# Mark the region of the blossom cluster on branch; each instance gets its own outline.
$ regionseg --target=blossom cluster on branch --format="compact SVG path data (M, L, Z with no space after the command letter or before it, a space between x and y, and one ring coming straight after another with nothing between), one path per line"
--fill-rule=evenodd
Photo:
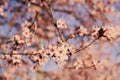
M0 3L0 80L58 80L120 80L119 74L120 70L120 58L119 54L120 54L119 48L120 38L120 26L117 24L113 24L115 19L110 16L115 16L119 17L119 10L114 6L117 6L118 0L108 0L104 1L94 0L18 0L12 1L6 0L2 0ZM46 66L47 64L47 69L43 70ZM50 62L54 62L51 66ZM57 70L53 69L57 66ZM52 68L52 70L48 71Z

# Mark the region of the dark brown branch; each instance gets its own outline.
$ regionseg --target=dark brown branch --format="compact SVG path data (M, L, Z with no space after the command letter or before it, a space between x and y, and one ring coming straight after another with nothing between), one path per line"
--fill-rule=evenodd
M12 55L10 56L15 55L36 55L38 53L34 54L36 53L0 53L0 54L5 55Z
M62 41L63 42L64 42L64 38L62 32L61 31L57 26L57 25L56 21L54 17L53 10L50 3L49 4L47 0L46 1L48 5L48 8L52 17L54 25L56 28L59 34L59 36Z
M102 37L105 37L104 34L106 30L103 30L103 28L100 28L97 35L98 37L91 42L86 46L80 49L77 49L74 53L80 52L81 51L87 48L91 45L93 44L91 43L93 43L97 40Z
M95 39L86 46L80 49L77 49L74 53L80 52L81 51L87 48L91 45L93 44L91 43L93 43L100 38L98 37Z

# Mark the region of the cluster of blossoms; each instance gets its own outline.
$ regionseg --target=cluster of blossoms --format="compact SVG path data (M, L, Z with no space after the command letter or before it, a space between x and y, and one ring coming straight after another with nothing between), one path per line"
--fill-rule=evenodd
M13 51L12 49L13 56L12 54L10 55L2 55L3 57L1 58L6 59L9 61L12 61L13 64L19 64L17 63L21 64L22 62L22 55L26 55L34 64L35 62L35 66L31 67L35 69L37 67L36 64L37 62L37 65L43 66L45 62L46 63L49 59L51 59L60 67L62 67L69 62L70 58L75 54L75 50L76 50L73 46L66 42L59 42L59 45L54 45L50 44L43 48L43 46L41 49L37 49L31 48L31 49L27 51L23 51L22 53L19 53L21 47L22 49L25 44L28 48L29 47L34 43L35 37L33 33L34 32L31 32L28 26L29 26L32 24L30 23L26 21L26 22L22 24L22 34L20 35L16 35L10 39L10 40L14 42L15 45L16 43L16 47ZM119 34L120 30L119 26L117 26L113 28L113 26L106 26L102 27L103 32L101 37L107 37L111 39L112 39L116 38ZM100 34L100 32L101 28L93 28L92 32L91 30L90 32L85 28L82 26L79 28L78 29L74 34L75 36L75 33L79 34L80 36L84 36L90 34L90 35L95 36L99 36ZM79 59L78 59L73 63L73 66L77 67L76 68L76 69L80 68L83 64L81 60ZM2 48L5 49L3 50L9 53L10 49L10 45L4 44L3 46L2 44ZM91 32L91 34L89 33ZM23 53L25 54L22 54Z
M103 38L104 37L105 37L110 40L115 39L120 35L119 33L120 31L120 26L116 25L117 26L108 25L106 25L102 27L93 27L91 34L93 36L99 36L99 33L98 33L100 30L101 29L104 31L101 33Z
M43 48L37 51L34 50L33 53L33 55L29 55L30 60L35 63L38 63L38 65L42 66L50 59L52 59L58 66L59 67L63 68L62 67L66 64L66 61L67 63L70 57L71 56L75 53L72 52L74 52L74 48L67 43L63 43L59 46L47 45L43 50Z
M120 31L120 26L116 25L117 26L108 25L104 25L106 26L98 27L93 26L91 30L86 30L88 29L82 26L78 27L70 34L69 38L73 38L79 36L91 36L96 38L97 37L104 37L110 40L115 39L120 35L119 33Z
M72 46L67 43L61 43L61 45L59 46L55 46L53 47L52 45L48 45L46 48L47 48L46 53L50 55L53 60L57 63L59 67L61 67L65 65L66 61L68 61L71 55L72 56L74 53L75 49L72 47L74 46Z
M107 31L103 34L106 36L111 40L112 39L116 39L120 34L120 26L113 26L107 27L109 26L104 26L104 29Z
M23 57L21 56L25 56L24 55L28 57L26 58L29 58L35 65L31 67L33 68L31 69L36 69L37 66L36 65L38 65L43 66L45 62L46 63L49 59L51 59L56 63L57 63L59 67L63 67L66 63L69 60L70 56L74 54L75 50L73 47L74 46L72 46L66 42L59 42L60 44L59 46L50 44L51 45L47 45L45 48L37 49L32 48L29 50L28 51L26 50L24 52L25 47L27 49L27 48L31 47L32 43L36 42L35 41L35 36L33 32L31 31L30 30L31 23L26 21L22 24L22 31L21 29L22 34L14 35L11 39L10 37L9 41L13 42L13 45L8 45L6 44L2 45L2 47L7 53L6 55L2 55L2 59L6 59L8 62L16 65L17 64L23 64ZM10 46L14 46L12 51L10 51L10 48L13 48ZM22 52L20 51L23 50Z
M24 54L14 50L13 52L13 56L12 54L10 55L2 55L2 58L7 60L8 62L11 61L11 63L16 65L17 64L22 64L22 58L23 60L22 55L22 54L25 55L26 53L26 55L32 62L36 64L36 63L41 66L43 66L45 63L46 62L50 59L51 59L56 63L57 63L59 67L63 67L69 59L71 55L72 56L74 53L75 49L72 47L74 46L72 46L67 43L61 43L61 45L59 46L48 45L44 48L38 50L32 49L29 51L25 51L25 52ZM39 67L35 65L34 65L32 68Z
M30 32L29 26L32 24L29 22L25 21L22 25L22 32L21 30L22 34L20 35L15 34L17 35L13 35L15 36L11 38L11 41L17 41L18 44L24 44L24 42L27 46L31 46L31 45L34 41L35 36L31 30Z
M46 77L43 79L38 77L38 80L114 80L120 80L119 73L120 75L120 62L117 58L113 61L111 53L116 53L119 58L119 51L117 52L117 48L119 48L119 44L108 45L110 40L112 43L116 41L120 41L119 36L120 38L120 26L113 25L106 25L104 24L111 24L117 20L113 20L111 15L119 17L119 10L117 4L118 0L61 0L15 0L11 1L7 0L1 0L0 3L0 42L0 80L22 80L20 79L27 80L37 80L37 79L33 77L34 74L40 77ZM46 67L51 61L55 63L55 67L60 70L56 74L50 72L42 70L41 69ZM64 14L67 21L63 20L65 19L61 19L55 20L60 16L64 16ZM67 20L71 22L71 27L68 27ZM97 27L93 26L93 24L98 25L105 25L105 26ZM115 51L110 48L118 46ZM24 20L29 20L22 23L20 22ZM10 35L6 35L7 30ZM51 68L51 66L47 66L47 68ZM15 29L19 27L19 30ZM109 52L111 54L105 54ZM54 69L52 64L52 70Z
M6 53L5 56L3 52L2 59L5 59L9 62L7 63L17 64L21 64L22 62L22 55L23 51L21 51L25 49L23 48L26 48L32 45L33 42L34 44L35 37L33 33L33 32L30 31L29 26L32 24L30 23L26 21L26 23L25 21L22 25L22 31L21 29L22 34L19 35L19 34L14 35L12 38L8 39L8 42L10 44L1 44L1 47L4 53L5 52ZM9 42L12 42L12 44L10 43Z

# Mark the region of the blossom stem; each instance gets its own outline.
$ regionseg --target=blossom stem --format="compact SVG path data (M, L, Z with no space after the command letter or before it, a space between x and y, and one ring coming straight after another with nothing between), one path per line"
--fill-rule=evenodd
M47 0L46 1L48 5L49 10L53 20L54 25L56 28L59 34L59 36L62 42L64 42L64 38L62 32L61 31L57 26L56 21L54 17L53 10L51 6L51 4L49 4Z
M36 54L24 53L0 53L0 54L5 55L12 55L10 56L15 55L34 55Z
M77 49L74 53L80 52L81 51L87 48L91 45L93 44L91 43L93 43L100 38L98 37L95 39L86 46L80 49Z

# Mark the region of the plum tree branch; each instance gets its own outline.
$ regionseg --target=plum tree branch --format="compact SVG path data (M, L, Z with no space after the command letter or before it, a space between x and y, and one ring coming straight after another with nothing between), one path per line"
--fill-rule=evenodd
M46 0L47 4L48 4L48 8L52 17L54 25L56 28L59 34L59 36L62 42L64 42L64 38L62 32L61 31L57 26L56 19L55 21L53 10L51 4L47 1L49 0Z

